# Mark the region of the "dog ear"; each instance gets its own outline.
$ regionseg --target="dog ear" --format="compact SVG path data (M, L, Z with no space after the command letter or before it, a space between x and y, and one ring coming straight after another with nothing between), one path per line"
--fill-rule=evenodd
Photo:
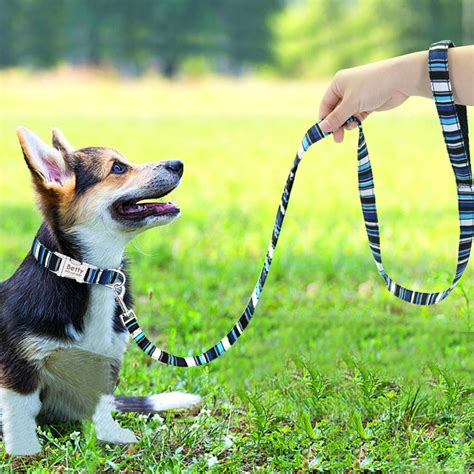
M23 127L17 127L17 134L24 156L26 162L32 174L34 180L36 184L43 188L52 189L64 186L67 180L73 176L72 170L66 161L61 152L45 143L31 131Z
M64 155L70 154L75 150L72 146L68 141L63 134L60 129L56 128L52 128L52 146L58 150Z

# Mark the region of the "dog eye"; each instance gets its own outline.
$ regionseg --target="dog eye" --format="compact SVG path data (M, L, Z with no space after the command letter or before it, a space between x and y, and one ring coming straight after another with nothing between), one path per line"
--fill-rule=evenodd
M127 172L127 166L119 162L115 161L112 166L111 171L111 173L116 174L123 174Z

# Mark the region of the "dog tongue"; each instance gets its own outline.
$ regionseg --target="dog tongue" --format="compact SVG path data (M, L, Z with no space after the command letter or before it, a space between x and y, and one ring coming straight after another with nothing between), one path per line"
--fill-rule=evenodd
M134 216L162 215L175 212L174 213L178 212L178 208L174 204L170 202L160 202L152 203L148 203L138 204L124 204L122 207L123 213L127 215Z

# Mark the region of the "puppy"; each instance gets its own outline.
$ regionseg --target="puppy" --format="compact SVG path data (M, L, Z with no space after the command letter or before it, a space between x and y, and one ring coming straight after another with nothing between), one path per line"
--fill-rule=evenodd
M41 450L36 431L37 423L93 419L98 439L113 443L132 443L136 441L134 433L119 426L112 416L112 410L149 413L167 409L188 407L200 401L198 396L178 392L144 397L116 397L113 393L129 335L121 321L113 290L104 286L83 284L59 276L40 266L30 251L12 277L0 284L0 406L6 452L15 455L33 455ZM52 146L47 145L28 129L19 127L17 133L26 163L30 171L39 206L44 219L35 237L50 250L104 269L122 268L129 280L124 264L124 248L139 232L172 222L181 213L173 203L156 201L178 186L183 173L183 163L175 160L133 165L115 149L92 147L74 150L59 130L53 130ZM126 294L127 305L132 305L129 288ZM154 201L140 202L151 197Z

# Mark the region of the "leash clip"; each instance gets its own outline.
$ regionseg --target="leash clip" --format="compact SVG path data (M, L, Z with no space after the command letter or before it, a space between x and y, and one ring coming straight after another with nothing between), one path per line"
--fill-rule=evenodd
M112 289L113 290L118 301L121 305L122 307L123 299L126 289L125 283L126 285L126 277L125 273L120 270L115 270L118 274L120 277L120 281L117 281L111 284L106 284L105 286Z

